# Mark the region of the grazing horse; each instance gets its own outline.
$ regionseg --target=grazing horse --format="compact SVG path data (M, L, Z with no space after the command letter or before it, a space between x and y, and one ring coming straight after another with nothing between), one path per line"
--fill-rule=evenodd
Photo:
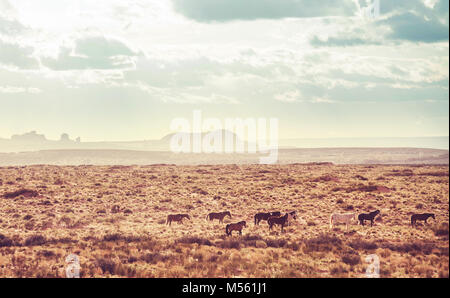
M232 236L232 231L238 231L240 235L242 235L242 231L243 227L246 227L246 221L240 221L242 222L227 224L226 227L226 233L228 236Z
M284 216L280 217L275 217L273 216L268 219L269 229L270 231L274 225L281 225L281 231L283 231L284 226L287 225L288 221L290 218L294 218L295 219L297 217L293 217L296 215L291 215L290 213L286 213Z
M415 226L417 220L423 220L426 224L428 219L430 217L432 217L434 220L435 218L435 214L431 213L424 213L422 214L413 214L411 217L411 226Z
M222 223L225 216L229 216L231 219L231 213L228 211L224 211L226 212L214 213L209 213L206 217L207 220L213 221L214 219L218 219L220 223Z
M267 221L270 217L274 216L277 217L281 216L281 212L277 211L276 212L258 213L254 216L254 221L255 225L259 225L259 223L261 220L265 220Z
M346 214L333 213L330 217L330 229L334 228L333 227L333 224L340 223L345 223L346 225L347 230L348 230L348 226L351 222L352 220L356 220L356 214L354 213L344 213Z
M172 220L173 221L176 221L180 223L182 223L182 221L184 218L191 219L189 215L187 214L170 214L172 215L168 215L166 223L167 225L171 225Z
M377 210L369 213L362 213L358 215L358 219L361 225L364 226L364 221L366 220L370 220L371 222L371 226L373 226L374 219L380 212L381 211Z

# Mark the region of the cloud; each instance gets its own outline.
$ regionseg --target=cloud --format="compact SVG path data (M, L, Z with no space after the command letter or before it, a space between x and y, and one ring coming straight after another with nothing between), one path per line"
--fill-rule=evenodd
M315 46L316 47L342 47L357 46L376 45L380 45L381 43L382 42L371 40L367 40L362 38L356 37L352 38L346 37L328 37L328 39L324 40L319 39L316 35L310 41L311 45Z
M3 12L7 12L13 10L13 8L11 4L10 5L9 1L5 0L0 0L0 13Z
M38 60L32 56L34 51L33 47L23 46L16 43L11 43L4 41L0 39L0 64L15 67L21 69L35 69L39 67Z
M14 19L3 17L0 14L0 34L9 35L14 35L19 34L25 31L26 27L16 20Z
M301 101L300 97L301 95L299 91L297 90L293 91L290 91L283 93L275 95L276 96L274 98L278 101L291 103L292 102L299 102Z
M0 86L0 93L14 94L17 93L24 93L37 94L43 92L40 89L31 87L26 88L24 87L6 86Z
M423 0L400 0L396 1L380 1L380 16L372 22L365 22L361 19L359 23L362 26L356 26L352 24L342 27L338 33L325 39L321 39L315 35L310 39L310 43L316 47L340 47L391 44L394 42L412 42L431 43L444 41L448 41L449 37L448 6L448 0L438 2L432 7L426 6ZM360 4L362 8L366 4Z
M332 0L313 1L305 0L208 0L172 0L175 10L186 17L201 22L224 22L236 20L276 19L287 18L300 18L313 17L336 16L351 16L355 14L357 10L356 4L351 0L336 1Z
M53 70L74 70L97 69L103 70L112 69L121 69L133 67L134 65L132 58L138 55L138 53L134 51L124 43L118 40L112 39L108 39L102 36L98 36L94 37L86 37L75 40L75 44L74 47L61 47L56 58L48 57L41 58L42 64Z
M388 38L396 40L405 40L415 42L421 42L430 43L434 42L445 41L449 39L449 27L441 22L438 18L435 17L428 20L425 16L421 16L411 13L405 13L400 15L396 15L381 23L390 25L392 32L387 35Z

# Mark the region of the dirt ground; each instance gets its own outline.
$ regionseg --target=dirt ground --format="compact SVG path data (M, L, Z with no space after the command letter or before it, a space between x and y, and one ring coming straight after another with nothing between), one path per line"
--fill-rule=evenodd
M66 277L66 256L76 254L79 259L81 277L364 277L368 264L365 257L375 253L380 259L380 277L449 277L449 166L385 166L314 164L293 164L289 165L234 165L188 166L157 165L145 166L50 166L0 167L0 277ZM330 230L329 219L333 212L367 212L380 209L373 227L353 224L348 229L342 224ZM278 226L270 232L266 221L254 226L253 217L256 212L278 211L285 212L296 210L299 218L282 232ZM242 235L225 236L225 224L244 220L248 223ZM420 223L414 228L410 226L411 213L435 213L436 219L429 219L427 224ZM231 211L232 218L226 218L222 224L205 220L209 212ZM192 219L166 226L165 222L168 214L187 213Z

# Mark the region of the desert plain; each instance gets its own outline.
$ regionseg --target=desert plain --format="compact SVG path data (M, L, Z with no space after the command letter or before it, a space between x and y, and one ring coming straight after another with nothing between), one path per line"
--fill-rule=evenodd
M0 277L66 277L67 257L72 254L78 257L81 277L364 277L368 266L366 256L374 254L379 257L381 277L449 277L449 176L448 165L336 165L328 163L277 165L222 165L178 166L165 164L144 166L54 166L45 165L0 167ZM380 210L373 226L361 226L355 222L346 229L345 224L329 228L329 217L334 212L345 213L350 212L361 213ZM296 211L299 217L281 232L279 225L270 231L266 222L255 225L253 219L255 212ZM225 224L244 220L248 223L241 234L225 235ZM436 217L414 227L409 224L412 213L434 213ZM232 219L226 217L223 223L205 220L209 212L231 211ZM167 215L176 213L188 213L192 219L166 226Z

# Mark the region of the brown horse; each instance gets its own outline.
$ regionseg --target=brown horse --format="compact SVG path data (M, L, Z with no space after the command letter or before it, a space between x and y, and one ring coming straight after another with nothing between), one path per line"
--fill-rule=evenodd
M432 217L434 220L435 218L435 214L431 213L424 213L422 214L413 214L411 217L411 226L415 226L417 220L423 220L426 224L428 219L430 217Z
M191 219L189 215L187 214L171 214L173 215L168 215L166 224L169 225L171 225L171 222L174 221L181 223L184 218Z
M246 221L241 221L241 222L229 224L226 225L226 233L229 237L230 236L232 235L232 231L238 231L240 235L242 235L242 231L243 227L246 227Z
M378 210L368 213L362 213L358 215L358 219L361 225L364 226L364 222L365 220L369 220L371 222L371 226L373 226L374 219L380 212L380 210Z
M281 216L281 213L278 211L274 212L269 212L265 213L263 212L255 214L254 219L254 221L255 225L259 225L259 222L263 220L267 220L266 221L272 216L276 216L275 217Z
M271 217L268 219L269 229L270 230L272 230L272 227L275 225L281 225L281 231L283 231L284 226L286 226L290 217L296 219L295 214L293 215L286 213L284 216L280 217Z
M220 223L222 223L225 216L229 216L231 219L231 213L228 211L224 211L226 212L214 213L209 213L206 217L207 220L213 221L214 219L218 219Z

